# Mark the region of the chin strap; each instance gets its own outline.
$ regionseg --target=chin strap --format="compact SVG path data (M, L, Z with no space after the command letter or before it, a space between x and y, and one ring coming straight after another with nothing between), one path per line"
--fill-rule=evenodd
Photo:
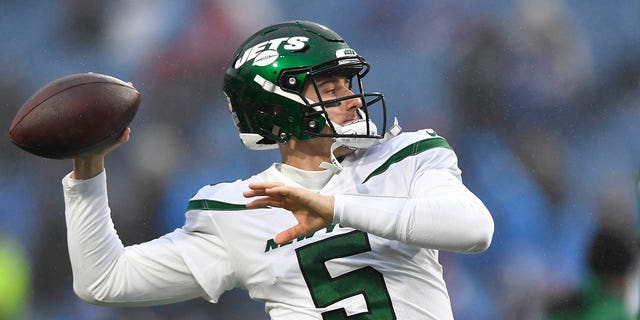
M343 167L338 159L334 155L335 150L340 147L345 147L352 150L360 149L355 147L345 145L343 141L342 142L340 138L336 138L332 144L330 149L330 153L331 163L326 162L322 162L320 165L321 168L332 171L335 175L342 171ZM382 139L370 139L372 140L376 140L376 144L384 142L396 136L401 133L402 129L399 125L398 121L396 117L394 117L394 122L390 129L387 131ZM366 139L365 137L360 139Z
M390 128L385 134L381 142L387 141L388 140L400 134L402 130L397 119L397 117L394 117L394 121L393 124Z
M334 174L338 174L342 171L343 167L338 159L335 157L334 152L336 149L343 146L342 143L336 141L332 143L330 152L331 162L332 163L325 162L323 161L319 166L324 169L332 171Z

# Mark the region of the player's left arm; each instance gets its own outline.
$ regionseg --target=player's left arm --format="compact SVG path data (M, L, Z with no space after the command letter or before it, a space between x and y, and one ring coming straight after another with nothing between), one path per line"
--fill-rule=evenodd
M482 252L488 248L493 237L494 225L492 216L482 201L463 184L460 170L457 165L457 158L453 150L446 148L435 148L416 155L408 162L395 164L404 167L405 172L414 172L409 197L386 197L363 195L335 195L333 222L346 226L351 227L392 240L397 240L420 247L457 252L472 253Z
M386 238L426 248L457 252L472 253L482 252L488 248L492 240L494 225L491 215L482 202L458 180L446 170L437 169L424 172L419 179L424 182L423 195L407 198L381 197L362 195L335 195L334 222Z

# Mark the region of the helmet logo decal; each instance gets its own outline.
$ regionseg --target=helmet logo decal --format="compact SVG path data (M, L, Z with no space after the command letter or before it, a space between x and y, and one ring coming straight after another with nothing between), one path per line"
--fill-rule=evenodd
M339 58L351 56L357 56L357 54L355 50L350 48L344 48L336 51L336 58Z
M354 49L348 48L342 48L344 49L340 49L335 52L336 58L352 57L356 57L357 55L356 51ZM357 63L360 61L359 60L355 58L351 59L352 58L347 58L343 60L340 60L338 63L339 65L351 63Z
M267 50L260 53L256 56L254 60L253 65L258 66L266 66L272 63L276 60L278 56L278 52L274 50Z
M234 63L234 68L238 69L247 62L254 59L253 65L260 66L266 66L274 62L278 56L278 48L282 47L284 50L293 51L297 51L305 48L309 39L308 37L298 36L288 37L278 38L262 42L252 47L245 50Z

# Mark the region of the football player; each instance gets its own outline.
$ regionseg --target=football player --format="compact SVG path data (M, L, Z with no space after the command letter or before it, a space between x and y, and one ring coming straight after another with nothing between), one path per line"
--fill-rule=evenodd
M114 229L108 204L104 155L129 139L128 128L117 143L100 152L73 160L73 171L63 179L69 246L75 292L84 300L99 304L141 306L170 303L200 297L215 303L226 290L244 288L253 299L264 302L266 311L272 319L453 319L452 309L438 256L440 250L464 253L481 253L490 245L494 227L491 215L481 201L463 185L455 153L445 139L430 129L401 133L397 121L387 123L384 95L364 92L362 80L369 71L369 64L334 31L314 22L294 21L269 26L252 35L238 50L226 72L223 88L243 145L256 150L279 149L283 161L241 181L204 186L188 201L184 226L160 238L124 248Z

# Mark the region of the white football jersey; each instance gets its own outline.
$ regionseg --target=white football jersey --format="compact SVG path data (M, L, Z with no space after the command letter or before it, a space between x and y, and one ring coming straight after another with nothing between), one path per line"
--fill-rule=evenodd
M301 186L285 176L274 166L246 180L203 187L189 202L184 227L167 235L176 246L190 270L211 301L215 302L222 293L236 287L246 289L253 299L265 302L265 309L273 319L344 319L348 316L358 315L355 319L453 319L451 307L437 250L415 247L396 240L390 240L350 228L332 224L316 232L281 245L274 243L275 235L297 223L292 214L284 209L272 208L247 209L244 205L252 199L243 198L243 192L249 190L248 184L253 182L276 181L293 186ZM381 197L416 197L415 177L430 168L450 170L459 179L460 175L455 154L444 139L429 129L416 132L404 133L379 145L358 151L344 159L342 172L333 176L321 190L321 194L354 194Z

